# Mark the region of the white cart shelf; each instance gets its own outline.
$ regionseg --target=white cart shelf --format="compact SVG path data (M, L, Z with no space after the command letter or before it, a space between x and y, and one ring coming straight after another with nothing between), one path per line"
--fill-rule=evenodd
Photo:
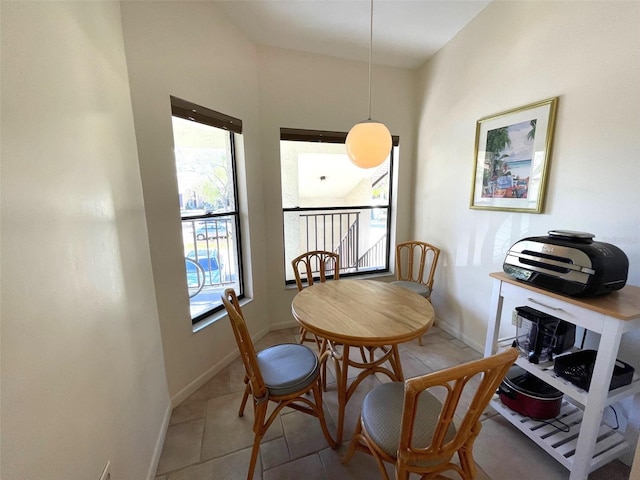
M565 467L572 471L576 449L583 418L583 411L565 400L563 400L560 413L556 418L560 420L562 424L556 421L549 424L520 415L503 404L497 396L491 402L492 407ZM602 424L599 431L590 465L589 471L594 470L616 458L625 452L629 446L623 435ZM568 426L568 432L561 429L564 425Z
M490 403L496 410L571 472L569 480L585 480L590 472L626 453L629 448L629 439L602 423L602 413L605 407L626 397L640 393L640 377L636 374L630 385L609 391L609 382L593 381L588 393L553 373L553 361L535 365L522 357L515 362L521 367L565 394L560 415L563 422L570 425L569 432L562 432L556 428L520 415L503 405L498 396ZM484 354L488 356L499 350L498 336L503 315L503 301L508 298L511 303L526 305L601 335L593 375L594 379L611 379L622 335L629 331L640 328L640 287L626 285L623 289L603 296L581 299L562 296L515 280L501 272L491 274L494 280L490 319Z

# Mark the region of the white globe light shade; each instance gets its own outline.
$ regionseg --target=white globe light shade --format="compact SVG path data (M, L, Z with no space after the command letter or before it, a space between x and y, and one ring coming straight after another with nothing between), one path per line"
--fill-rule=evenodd
M387 127L383 124L374 120L368 120L354 125L348 134L345 142L348 158L357 166L363 168L370 168L378 166L384 162L391 151L392 141L391 135Z

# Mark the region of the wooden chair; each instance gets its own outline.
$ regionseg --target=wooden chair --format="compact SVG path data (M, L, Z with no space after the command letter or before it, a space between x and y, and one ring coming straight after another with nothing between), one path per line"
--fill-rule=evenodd
M374 388L365 396L360 418L348 450L342 462L346 463L358 449L370 454L375 458L383 479L389 480L383 461L395 463L396 479L407 480L410 473L420 474L422 479L445 478L439 475L444 471L453 470L465 480L475 479L476 469L472 454L473 444L481 429L480 417L507 372L518 356L518 351L511 347L498 354L401 382L385 383ZM459 403L464 391L465 396L473 394L472 400L465 412ZM454 425L454 416L458 412L461 421L458 426ZM460 465L451 461L457 451ZM444 402L438 399L444 396Z
M306 346L294 343L274 345L260 351L256 352L234 290L229 287L221 297L228 314L245 369L245 381L246 386L239 411L239 417L243 416L248 397L252 395L254 414L253 430L255 434L247 479L252 480L261 440L282 409L287 406L302 412L315 416L319 419L322 431L329 445L334 449L338 447L328 430L322 405L322 394L320 386L320 366L318 358L314 352ZM267 413L269 402L277 404L267 418ZM306 397L309 392L313 394L313 401Z
M297 287L299 291L303 290L305 281L308 286L313 285L314 281L314 275L317 276L320 282L324 282L328 279L339 279L340 262L339 261L339 254L327 251L316 250L304 253L292 260L291 264L294 271ZM319 338L308 332L301 325L300 330L300 343L311 342L315 342L321 354L324 350L324 340Z
M407 242L396 244L396 281L390 283L398 285L411 290L421 295L430 301L431 294L433 289L434 277L440 252L440 249L428 243L419 241L411 241ZM419 337L419 344L422 345L422 339Z
M440 249L428 243L419 241L410 241L397 244L396 249L396 272L397 280L392 283L402 286L416 292L428 299L430 299L433 287L435 271L440 253Z

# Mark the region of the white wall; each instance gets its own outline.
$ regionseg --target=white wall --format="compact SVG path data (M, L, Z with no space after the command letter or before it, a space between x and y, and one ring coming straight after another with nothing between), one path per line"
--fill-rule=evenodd
M507 249L523 237L543 235L553 228L594 232L597 241L612 243L626 252L630 263L628 284L640 285L640 21L640 2L493 2L420 70L420 108L415 185L415 238L423 238L443 248L432 299L440 325L479 350L485 341L492 283L488 273L501 270ZM559 99L544 213L533 214L472 210L468 208L473 171L475 130L477 119L554 96ZM618 357L640 369L640 333L625 334ZM628 417L637 431L640 419L630 398L618 405L623 429ZM586 339L591 348L597 347L597 338ZM503 318L505 334L510 330L509 320ZM631 461L631 452L624 461Z
M264 196L266 223L267 270L269 274L269 300L271 326L295 325L291 312L291 302L297 290L284 287L284 245L282 225L282 200L280 172L279 131L280 127L337 131L347 132L354 124L366 119L368 103L368 64L330 57L261 46L259 52L261 146L264 169ZM405 239L411 228L411 191L403 187L411 182L414 166L416 75L414 71L373 65L372 73L372 117L386 123L392 134L400 136L399 157L395 161L395 177L401 188L394 191L396 204L392 207L397 214L397 236ZM394 244L395 238L389 239Z
M188 296L185 287L182 237L171 123L170 94L243 120L244 153L239 162L240 203L248 296L254 300L243 308L252 334L259 335L268 331L264 231L262 163L259 142L257 49L217 8L214 2L122 2L122 17L148 229L169 390L174 404L178 404L238 353L232 331L226 318L194 333L191 325Z
M553 228L594 232L597 241L612 243L628 254L630 265L628 284L640 285L640 28L640 3L636 2L493 2L420 70L420 100L414 234L443 248L432 298L440 323L477 348L484 344L491 291L490 271L501 271L505 253L511 245L525 236L544 235ZM472 210L468 209L474 157L475 124L479 118L558 95L559 101L544 214L531 214ZM624 341L621 356L640 368L639 337L630 335Z
M138 480L152 477L164 425L170 413L149 252L118 2L2 2L1 102L2 194L1 228L2 414L0 476L6 480L41 479L78 480L97 479L110 459L112 478Z

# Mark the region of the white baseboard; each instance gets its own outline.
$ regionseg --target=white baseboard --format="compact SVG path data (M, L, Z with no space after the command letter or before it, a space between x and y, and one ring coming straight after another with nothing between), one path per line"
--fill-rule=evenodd
M171 403L169 403L166 408L163 420L161 425L159 434L154 449L147 477L147 480L154 480L157 470L164 443L170 420L172 411Z
M217 363L211 367L171 398L172 409L179 405L223 369L239 357L239 353L237 349L235 349ZM264 329L253 336L253 341L255 342L266 335L272 328L268 329Z
M171 399L172 408L174 408L180 404L195 392L224 368L239 356L239 351L233 350L219 362L215 364L195 379L175 395Z
M484 352L484 344L480 344L475 341L464 335L460 332L444 322L436 318L435 325L464 343L475 350L479 352Z
M278 330L288 328L298 327L300 325L297 321L293 320L286 320L271 325L270 331L274 330Z

